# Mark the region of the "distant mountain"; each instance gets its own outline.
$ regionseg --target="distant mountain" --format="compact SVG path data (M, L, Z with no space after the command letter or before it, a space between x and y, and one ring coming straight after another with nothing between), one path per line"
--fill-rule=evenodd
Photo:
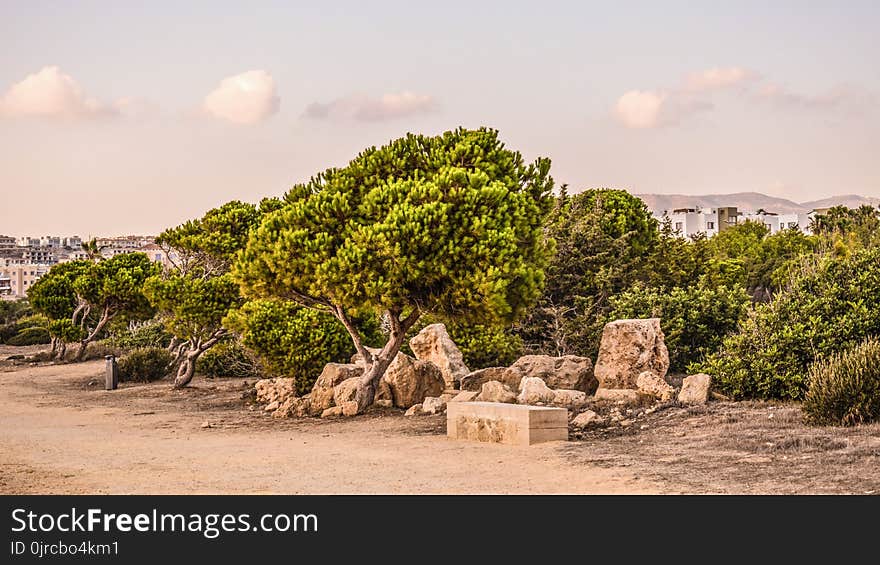
M790 200L754 192L743 192L739 193L702 195L658 194L635 194L642 199L650 210L659 215L665 210L671 210L681 208L702 208L726 206L735 206L741 211L756 211L760 209L781 214L790 213L806 213L816 208L821 208L839 205L843 205L854 208L864 204L875 206L880 205L880 198L851 195L834 196L823 199L800 203Z

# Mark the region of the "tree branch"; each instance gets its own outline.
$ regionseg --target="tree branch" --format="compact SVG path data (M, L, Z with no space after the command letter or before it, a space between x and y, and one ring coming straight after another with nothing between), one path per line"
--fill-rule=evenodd
M342 306L334 306L330 312L343 324L350 335L358 352L364 360L367 365L371 364L373 360L373 356L366 348L363 343L360 335L357 329L344 310Z

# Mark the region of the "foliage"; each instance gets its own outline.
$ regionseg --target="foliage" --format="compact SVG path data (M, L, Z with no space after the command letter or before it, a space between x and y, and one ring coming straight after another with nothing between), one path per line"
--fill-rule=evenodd
M196 365L196 372L210 378L227 377L240 378L259 377L261 373L257 360L236 340L226 340L213 347L200 356Z
M717 350L725 336L736 330L739 323L746 315L749 301L748 295L740 288L730 288L723 286L698 286L666 290L638 285L612 298L612 309L607 321L631 318L660 318L670 358L670 368L675 371L685 371L689 364L701 362L706 355Z
M17 318L13 321L4 325L0 325L0 343L6 343L20 333L31 328L40 328L47 331L48 325L48 320L45 316L37 314L28 314ZM21 311L24 312L30 312L30 309Z
M715 377L715 383L722 392L735 398L766 398L801 399L806 389L806 373L812 363L858 343L867 337L880 334L880 248L857 251L848 256L830 255L816 258L813 264L804 264L785 289L770 303L757 305L735 333L725 338L719 351L709 356L699 368Z
M22 329L17 333L6 341L7 345L18 346L24 346L42 344L48 344L50 341L50 336L47 327L33 326L35 327L27 327Z
M850 349L832 354L827 358L816 362L810 367L808 379L809 387L804 400L803 409L808 422L823 425L841 425L848 426L871 422L880 419L880 339L873 337Z
M167 317L166 328L180 339L196 341L209 339L213 335L223 329L222 320L232 306L239 304L238 286L228 273L215 277L204 278L188 276L173 272L168 274L155 276L147 280L143 289L151 302Z
M89 342L99 337L109 322L118 316L125 316L134 319L151 317L152 311L141 289L145 280L157 272L158 268L142 253L121 254L96 263L82 260L55 265L28 290L28 297L35 310L47 316L50 321L48 327L50 335L66 343L80 341L80 356Z
M315 381L325 365L331 362L347 362L354 352L350 337L340 323L329 314L302 307L291 301L262 299L249 301L229 314L224 323L240 335L243 345L256 354L271 374L296 379L299 394L305 394L310 391ZM358 324L370 343L380 340L378 325L373 317Z
M26 299L20 299L16 300L0 300L0 327L6 326L14 323L20 319L33 314L33 309L30 304Z
M169 366L172 361L172 356L166 349L154 347L137 348L118 359L118 377L120 382L151 382L164 378L168 373Z
M737 284L743 286L755 300L767 301L778 288L779 277L776 272L786 269L787 264L802 255L811 253L816 247L816 238L804 234L796 229L785 229L771 235L768 228L759 222L747 221L722 231L708 241L715 262L709 272L716 272L725 265L730 276L726 277L728 284Z
M172 337L166 329L164 323L157 317L142 321L132 321L122 328L114 328L107 341L114 346L125 349L131 349L151 347L168 348Z
M623 190L593 189L570 197L563 189L546 223L546 239L556 241L555 252L547 269L546 286L540 303L518 327L518 331L530 350L557 355L568 354L593 355L597 349L603 323L610 306L609 298L628 287L643 276L647 257L654 251L660 240L656 221L642 201Z
M863 205L854 210L844 206L836 206L831 208L824 214L819 214L814 217L811 224L811 229L815 234L827 238L851 235L853 242L862 247L867 247L880 245L880 209L867 205Z
M475 324L449 324L448 329L450 336L462 352L464 361L468 368L475 370L488 367L507 366L511 364L523 354L523 346L522 339L507 327L495 325Z

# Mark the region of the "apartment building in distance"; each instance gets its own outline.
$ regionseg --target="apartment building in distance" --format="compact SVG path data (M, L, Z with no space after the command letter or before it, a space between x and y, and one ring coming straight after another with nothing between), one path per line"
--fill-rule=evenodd
M755 212L741 212L735 207L719 207L715 208L682 208L664 212L659 218L662 222L667 217L670 221L673 231L682 237L689 237L703 234L709 237L716 235L732 226L748 221L754 221L762 224L773 234L785 229L797 229L805 233L810 233L810 226L813 216L821 211L815 210L806 214L791 213L787 214L779 214L762 210Z
M28 289L38 280L48 272L51 267L50 265L6 265L0 264L0 294L5 298L20 298L25 297Z

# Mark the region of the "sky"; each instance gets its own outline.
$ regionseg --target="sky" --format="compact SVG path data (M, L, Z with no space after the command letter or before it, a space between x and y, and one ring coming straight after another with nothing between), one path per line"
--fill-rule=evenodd
M635 193L699 194L756 191L801 202L844 193L880 197L880 65L877 61L880 1L609 1L279 2L167 2L0 0L0 233L11 235L98 235L155 234L232 199L254 202L275 195L327 168L343 165L361 150L411 132L433 134L460 127L496 127L507 146L528 158L550 157L556 185L567 183L571 192L598 187L623 188Z

